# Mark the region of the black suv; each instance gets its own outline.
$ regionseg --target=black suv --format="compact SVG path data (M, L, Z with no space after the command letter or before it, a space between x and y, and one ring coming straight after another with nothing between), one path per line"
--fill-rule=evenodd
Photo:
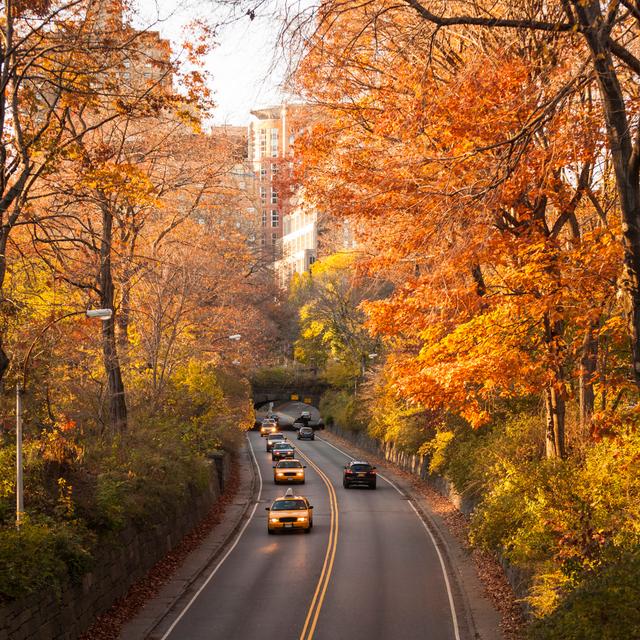
M372 489L376 489L376 468L367 462L363 461L352 461L345 465L343 476L343 486L348 489L353 485L365 485Z

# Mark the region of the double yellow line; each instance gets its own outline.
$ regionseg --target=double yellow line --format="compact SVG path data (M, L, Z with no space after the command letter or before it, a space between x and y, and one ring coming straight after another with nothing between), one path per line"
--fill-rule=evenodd
M296 450L320 476L327 488L330 502L330 531L328 544L323 566L313 598L307 614L303 629L298 640L312 640L320 612L325 596L331 575L336 553L339 524L339 518L337 496L334 488L331 482L324 472L306 455L300 449Z

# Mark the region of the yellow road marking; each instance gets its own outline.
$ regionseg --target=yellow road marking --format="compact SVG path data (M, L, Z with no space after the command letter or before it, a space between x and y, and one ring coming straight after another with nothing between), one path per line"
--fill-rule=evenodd
M339 524L337 497L335 490L331 482L324 472L306 455L298 448L299 454L314 468L325 484L329 492L331 514L329 539L323 566L313 598L306 617L303 629L300 636L300 640L311 640L315 631L319 615L326 593L331 575L336 553Z

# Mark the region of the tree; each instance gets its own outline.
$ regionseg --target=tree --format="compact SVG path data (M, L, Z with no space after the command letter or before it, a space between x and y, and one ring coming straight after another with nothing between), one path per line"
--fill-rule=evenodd
M615 314L617 221L605 213L607 159L589 75L582 64L580 47L557 54L557 33L535 40L516 31L466 39L458 32L432 39L425 25L409 30L410 18L406 12L384 14L371 5L343 13L325 4L320 31L298 69L298 86L302 94L326 106L327 119L303 144L305 184L309 196L337 215L355 218L371 272L382 273L397 285L391 300L366 304L371 330L387 338L397 388L402 394L429 409L450 408L478 425L486 421L497 398L539 392L546 402L547 454L551 457L564 456L564 404L578 376L587 390L593 382L593 371L582 376L576 361L579 352L595 363L593 334L607 322L606 311Z
M299 309L300 334L295 346L295 359L317 367L325 367L330 359L344 365L355 379L364 374L369 354L375 352L379 346L376 340L371 337L364 324L365 316L360 306L363 301L372 299L381 295L382 287L374 281L360 276L354 271L357 259L354 253L337 253L315 262L308 273L303 274L295 281L291 295Z
M508 156L515 163L527 156L516 151L517 143L530 139L538 130L547 107L561 108L567 95L589 83L594 104L598 109L597 122L604 131L614 173L622 221L621 243L623 272L619 285L625 296L632 355L632 367L636 385L640 383L640 139L635 96L640 66L636 53L636 36L640 13L634 3L573 0L532 5L528 2L505 3L432 1L406 0L398 5L389 6L383 2L345 8L341 2L323 2L313 11L307 10L296 15L288 24L293 33L308 38L310 31L315 37L315 48L331 55L332 44L339 40L344 60L340 66L342 73L350 73L352 85L360 83L364 92L377 86L375 73L385 74L386 53L394 48L389 34L410 44L406 53L395 50L396 60L410 60L416 47L429 50L427 59L421 61L427 77L431 71L436 81L443 67L454 65L462 72L474 67L473 59L460 55L467 43L477 43L482 48L496 41L529 43L531 54L526 61L529 70L544 86L546 69L537 62L551 51L559 63L567 53L574 61L576 72L551 88L538 116L534 114L520 134L495 143L517 152ZM360 29L349 29L349 37L337 37L338 24L342 29L348 20L358 24ZM374 47L379 57L359 58ZM481 97L490 97L491 87Z

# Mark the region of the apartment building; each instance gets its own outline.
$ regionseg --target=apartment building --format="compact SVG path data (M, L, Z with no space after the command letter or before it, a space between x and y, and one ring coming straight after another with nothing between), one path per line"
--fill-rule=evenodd
M287 288L291 279L295 273L299 274L308 270L317 258L318 244L318 212L301 199L284 219L281 256L275 263L275 268L278 285L283 289Z

